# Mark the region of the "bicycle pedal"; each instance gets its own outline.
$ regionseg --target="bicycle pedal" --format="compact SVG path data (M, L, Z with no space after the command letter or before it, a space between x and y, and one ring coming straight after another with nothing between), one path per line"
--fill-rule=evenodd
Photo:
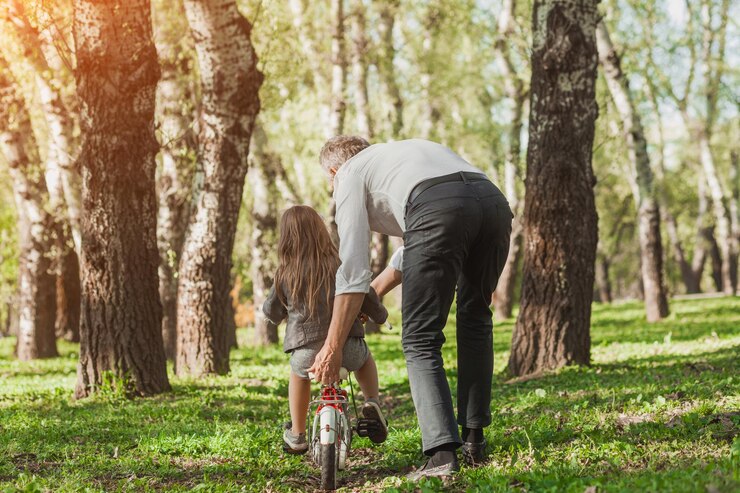
M381 425L375 420L367 419L362 418L357 420L357 424L355 429L359 437L367 437L372 434L378 431Z

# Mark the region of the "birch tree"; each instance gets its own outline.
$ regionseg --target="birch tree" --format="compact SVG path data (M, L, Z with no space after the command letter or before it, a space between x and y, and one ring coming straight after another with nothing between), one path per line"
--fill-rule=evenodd
M75 74L82 111L81 119L83 140L79 160L83 175L82 251L81 259L82 291L81 341L75 397L86 397L109 381L110 373L128 394L149 395L169 390L161 331L162 314L158 291L156 225L157 203L155 193L155 158L158 146L154 133L155 91L160 72L152 36L149 0L75 0L74 27L77 64Z
M4 58L0 57L0 149L8 164L13 182L13 191L18 214L19 254L17 309L19 315L16 351L18 359L23 361L57 356L55 329L56 286L49 254L53 241L51 233L56 225L49 208L49 198L43 171L36 148L29 116L22 98L14 81L10 79L8 65Z
M80 246L79 212L80 208L79 187L79 175L74 166L73 153L73 119L60 91L69 81L62 75L66 68L52 65L47 57L50 48L43 46L49 42L31 21L23 3L18 0L8 2L8 24L12 25L18 43L22 48L22 53L15 54L25 70L33 75L35 89L46 126L47 142L44 166L45 180L49 198L50 211L55 217L53 269L57 276L55 330L58 336L73 342L79 341L80 298L80 283L78 254Z
M279 192L277 186L278 165L279 157L268 149L267 137L263 129L257 124L252 137L252 146L253 150L250 160L251 166L247 176L252 192L253 202L251 214L252 222L252 233L251 237L252 255L251 271L252 279L254 311L254 323L256 331L256 345L273 344L279 342L277 326L264 316L261 309L273 284L275 273L277 269L278 219L278 206Z
M177 311L178 341L175 369L178 375L223 374L229 372L229 302L231 258L246 172L251 134L260 105L258 93L263 77L256 67L257 58L250 39L251 23L239 13L234 0L184 0L185 11L195 43L202 94L198 136L198 162L195 179L193 211L180 262L180 280Z
M669 312L666 289L663 280L663 257L660 224L660 212L650 160L647 150L647 143L641 121L631 94L628 81L621 68L619 56L614 48L605 24L600 22L596 31L596 37L600 60L608 87L621 120L623 133L627 145L632 174L636 179L636 187L634 196L638 211L638 235L640 244L642 280L644 286L646 315L648 322L656 322L667 316Z
M182 1L170 2L155 0L153 7L153 17L155 40L162 73L157 89L157 118L159 133L161 162L157 178L158 208L157 235L160 258L159 269L159 290L163 309L162 332L165 352L169 360L176 357L177 323L178 267L190 214L192 182L195 165L195 139L193 134L195 85L194 76L193 42L187 31L187 22Z
M510 318L512 314L517 267L521 256L521 244L522 222L519 216L521 209L518 187L520 172L521 137L524 106L528 95L526 85L513 61L511 44L508 39L515 33L516 0L504 0L503 7L498 20L498 29L494 49L498 64L503 73L509 124L505 136L504 183L504 191L514 215L508 256L493 296L493 301L496 317L500 319Z
M524 375L572 364L590 364L590 319L597 237L597 218L593 193L594 177L591 164L595 122L598 112L595 96L595 84L598 56L596 48L595 31L599 16L596 0L536 0L534 4L530 119L524 218L524 261L521 306L513 335L509 369L515 376Z

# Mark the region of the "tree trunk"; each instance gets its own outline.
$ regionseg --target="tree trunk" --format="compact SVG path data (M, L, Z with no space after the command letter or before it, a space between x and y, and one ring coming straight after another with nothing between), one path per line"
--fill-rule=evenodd
M379 20L377 28L380 39L375 64L382 84L392 108L387 113L386 121L390 123L389 134L392 139L400 139L403 128L403 102L395 75L394 61L396 52L393 42L393 31L395 20L400 4L400 0L388 0L373 4L379 6Z
M714 229L710 227L704 230L705 240L708 245L708 252L711 263L712 272L711 273L715 289L715 292L723 292L723 264L722 253L714 234Z
M740 242L740 158L737 151L733 149L730 156L731 161L730 174L731 198L730 202L731 226L736 248L730 263L731 275L733 290L736 294L738 291L738 258Z
M80 295L79 261L77 254L80 248L79 211L80 206L79 189L79 175L74 168L72 139L73 123L60 91L68 82L62 78L60 71L53 69L44 54L43 46L45 42L36 28L31 24L22 2L14 0L9 4L9 19L14 27L19 40L24 46L24 59L28 64L28 69L34 73L35 84L48 134L45 168L46 186L49 198L49 209L56 219L53 234L55 244L52 268L57 276L55 329L57 336L73 342L79 341Z
M731 220L728 208L728 196L722 184L716 167L710 142L717 113L717 103L721 80L725 64L724 62L729 4L729 0L722 0L719 27L713 26L710 2L703 2L701 8L702 34L702 53L701 68L705 86L704 91L706 112L703 122L697 132L700 160L706 179L715 217L717 243L720 249L721 257L721 291L728 295L734 295L732 267L732 259L738 249L731 227Z
M190 215L191 195L196 150L192 128L194 117L194 88L191 80L194 63L192 56L192 38L187 34L187 23L182 2L167 2L156 0L153 7L155 40L162 73L157 89L157 118L161 151L161 164L157 178L158 206L157 236L160 259L159 264L159 289L163 310L162 331L165 353L168 359L174 360L176 355L177 325L178 267Z
M277 326L264 317L261 308L273 284L277 263L276 247L278 243L277 219L278 211L278 191L276 185L275 161L280 159L267 149L267 138L262 128L257 125L252 138L253 152L251 161L252 165L248 175L253 195L252 222L252 273L254 320L256 335L255 342L259 347L279 342Z
M230 283L231 257L246 172L251 133L260 105L258 93L263 77L256 67L257 58L250 40L251 25L239 12L234 0L185 0L185 7L188 20L194 39L199 66L203 100L200 118L198 167L195 179L194 213L182 251L177 315L178 331L178 345L175 369L178 375L223 374L229 372L228 310Z
M593 189L595 181L591 165L595 121L598 113L595 92L597 61L595 30L599 17L595 0L535 0L533 14L533 38L530 119L524 221L525 244L521 307L513 335L509 369L515 375L519 376L572 364L590 364L590 320L597 238L597 219Z
M74 249L68 248L63 256L57 259L56 296L56 307L55 330L56 336L70 342L80 342L80 334L81 287L79 257ZM57 245L61 242L57 241Z
M9 17L24 48L24 55L35 75L35 81L48 132L48 157L45 164L47 185L53 209L68 230L75 249L80 251L80 179L73 160L73 147L72 143L73 123L60 91L68 82L62 78L56 67L51 67L43 49L45 41L36 28L32 26L26 13L24 5L20 0L13 0L9 6Z
M23 361L57 356L55 333L56 286L49 254L52 248L52 240L55 221L49 211L49 199L43 172L38 159L30 120L23 101L14 83L8 76L8 66L4 59L0 58L0 146L10 170L18 215L19 238L18 291L17 299L19 316L16 351L18 359Z
M79 159L83 174L82 252L82 303L80 356L75 393L76 398L88 396L104 385L120 385L129 395L150 395L170 390L161 335L162 312L158 293L156 228L155 157L158 147L154 132L155 91L160 73L151 28L149 0L107 1L75 0L74 27L77 63L76 76L78 95L81 102L83 143Z
M421 93L420 103L422 104L420 119L420 137L424 139L433 140L437 140L439 136L437 134L437 125L440 118L440 113L433 100L432 95L432 82L434 75L434 68L433 57L435 49L435 42L434 29L439 24L442 14L438 7L430 3L426 8L426 12L423 20L422 33L423 34L421 59L419 62L421 69L420 79Z
M693 282L691 289L697 293L701 293L701 283L704 269L707 257L710 247L710 243L709 239L712 235L712 227L707 224L707 217L709 204L706 195L706 189L704 177L700 175L697 181L698 209L695 227L696 233L693 257L691 263L691 267Z
M505 79L504 89L509 105L509 125L505 141L504 183L505 193L514 214L508 256L493 296L493 302L496 318L500 320L511 318L514 302L514 292L521 255L521 242L522 224L519 216L521 208L517 186L519 180L520 170L521 135L523 110L526 99L525 85L514 65L506 38L514 33L515 0L506 0L499 19L497 39L494 48Z
M344 94L346 79L347 66L346 57L344 0L331 0L332 37L331 46L331 61L332 67L331 88L329 137L343 134L344 130L344 122L346 110L346 105Z
M595 277L598 288L600 303L612 303L612 294L611 285L609 277L609 262L607 258L603 256L598 256L597 259Z
M354 96L356 111L358 135L362 136L370 142L373 137L373 129L371 116L369 110L367 82L367 61L368 41L366 35L366 16L365 7L362 0L353 0L351 16L352 34L352 66L355 85Z
M647 151L647 145L641 121L629 90L629 84L621 68L620 59L613 46L605 24L601 21L597 28L597 42L600 60L608 87L621 119L623 132L626 141L633 174L636 178L637 190L636 200L638 212L638 232L641 255L641 267L645 296L645 308L648 322L657 322L669 314L667 295L663 277L663 256L660 229L660 214L652 169Z
M712 201L715 216L717 245L719 245L721 261L720 273L721 279L720 291L728 295L734 295L734 290L732 279L731 260L737 250L735 243L735 239L731 233L731 223L727 207L725 191L719 179L709 142L709 138L705 131L701 131L699 136L700 158L707 182L710 197Z

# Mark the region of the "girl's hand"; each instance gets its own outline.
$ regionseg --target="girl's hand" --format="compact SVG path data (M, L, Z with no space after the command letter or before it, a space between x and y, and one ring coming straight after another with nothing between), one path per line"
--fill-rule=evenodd
M369 319L368 315L364 314L365 313L360 313L358 316L358 318L363 324L367 322Z

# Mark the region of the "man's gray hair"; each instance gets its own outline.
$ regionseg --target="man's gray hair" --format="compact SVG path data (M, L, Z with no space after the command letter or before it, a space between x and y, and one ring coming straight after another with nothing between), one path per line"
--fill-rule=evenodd
M364 138L358 136L344 135L340 135L331 138L325 143L320 152L320 164L327 172L332 168L338 169L347 161L370 145Z

